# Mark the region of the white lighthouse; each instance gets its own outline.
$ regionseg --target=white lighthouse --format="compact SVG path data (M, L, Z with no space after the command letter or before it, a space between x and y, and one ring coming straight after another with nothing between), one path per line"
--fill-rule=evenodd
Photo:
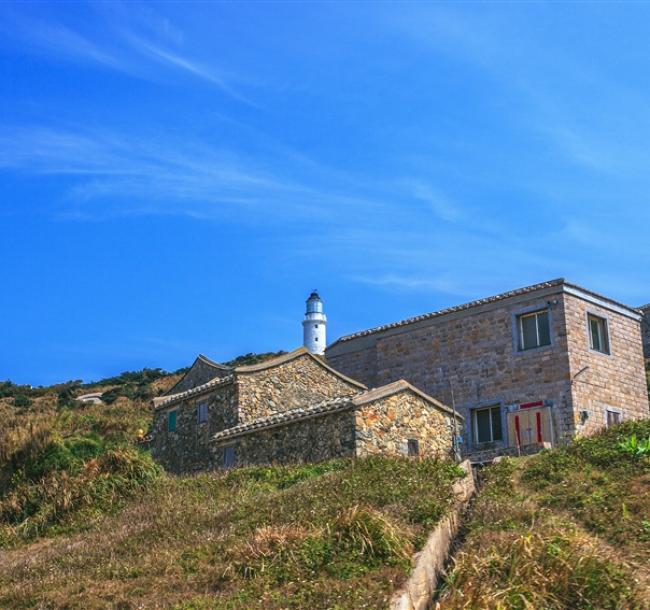
M306 302L306 309L305 318L302 323L303 325L303 344L311 353L320 355L324 354L326 343L326 328L327 320L323 310L323 302L315 289L310 295Z

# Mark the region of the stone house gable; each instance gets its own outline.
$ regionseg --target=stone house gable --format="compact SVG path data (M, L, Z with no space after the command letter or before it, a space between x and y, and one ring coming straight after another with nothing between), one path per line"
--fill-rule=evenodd
M152 431L152 455L171 472L185 472L211 468L210 440L216 433L256 419L290 410L300 405L312 405L335 398L350 396L365 390L365 386L335 371L320 358L301 348L290 353L256 365L232 368L225 377L222 370L216 369L220 376L172 395L165 395L154 399L154 419ZM202 361L194 368L198 373L193 377L194 383L208 370L216 370Z
M178 382L163 395L169 396L177 394L191 389L204 384L216 378L222 378L232 373L232 368L220 364L212 360L201 354L199 354L194 362Z
M337 398L314 406L302 407L256 419L218 433L213 437L212 462L216 465L239 466L260 464L310 462L345 457L359 457L376 454L409 455L409 447L416 447L419 455L447 457L451 453L453 432L453 413L451 409L420 391L401 379L393 384L349 397ZM462 422L462 417L457 415L458 423Z
M239 418L241 422L246 422L306 405L318 403L329 399L356 394L366 389L364 385L340 373L331 367L321 358L310 353L304 348L300 348L290 353L256 365L237 367L234 372L238 388L239 406Z

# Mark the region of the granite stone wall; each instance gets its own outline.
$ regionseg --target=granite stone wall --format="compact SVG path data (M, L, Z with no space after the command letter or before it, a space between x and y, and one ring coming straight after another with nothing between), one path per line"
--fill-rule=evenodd
M343 373L367 382L373 377L379 385L403 378L433 397L448 405L455 403L458 410L465 418L465 452L508 444L505 406L542 400L551 400L559 427L561 418L558 414L569 406L569 366L562 294L559 287L548 290L486 305L347 341L327 351L328 362ZM525 351L518 351L515 316L535 310L547 310L550 316L551 345ZM505 440L493 444L479 445L473 435L471 409L488 406L502 406L502 426ZM368 350L376 356L375 372L366 372L362 356L355 352Z
M277 427L258 431L212 445L212 460L216 467L222 467L224 463L224 447L234 447L234 467L255 465L286 464L306 462L315 462L344 457L353 457L355 448L354 415L351 405L349 409L294 422Z
M405 391L385 398L362 405L355 412L356 444L355 454L359 457L381 454L400 455L408 455L408 439L417 439L419 446L419 455L431 457L452 457L453 420L451 415L434 407L427 401L412 392Z
M212 449L214 464L218 467L224 465L224 452L226 447L234 448L234 466L313 462L344 457L366 457L372 455L408 455L408 440L417 440L419 445L418 455L430 457L450 457L452 453L452 416L434 406L413 392L407 390L356 406L352 401L342 410L292 422L286 422L271 428L251 431L236 437L215 442Z
M564 425L579 434L588 434L606 425L606 412L608 408L621 409L622 419L636 419L650 416L647 385L645 376L642 335L640 323L628 317L570 295L566 295L565 304L571 379L572 410L566 414L569 419ZM607 320L609 340L609 354L591 350L587 321L588 313ZM582 411L586 411L588 417L583 421Z
M343 379L319 364L307 353L286 363L252 372L239 372L237 378L240 406L240 422L242 423L298 407L303 407L316 404L332 398L352 395L361 391L361 387Z
M210 451L211 439L215 433L234 426L238 424L237 405L237 386L231 382L217 386L209 392L190 397L168 407L162 407L154 411L151 451L153 456L167 471L176 473L196 471L213 468L212 457ZM198 422L198 406L201 402L207 404L208 418L205 423ZM176 411L176 431L168 431L168 418L171 411Z
M552 407L554 437L561 442L569 441L576 433L590 432L605 424L605 405L623 409L623 418L648 416L648 405L642 356L640 321L615 310L621 308L592 305L592 301L565 292L561 285L532 293L355 338L332 346L326 353L328 362L343 373L366 383L383 384L403 378L430 395L449 405L455 400L457 409L465 416L465 451L494 450L515 442L507 437L506 409L524 403L543 401ZM537 310L549 311L552 345L520 352L517 342L517 315ZM494 405L502 408L503 442L478 444L474 437L472 409ZM587 309L608 318L612 354L607 356L590 350L586 314ZM589 416L584 426L579 424L581 410L588 410ZM589 366L587 373L573 377L585 366Z

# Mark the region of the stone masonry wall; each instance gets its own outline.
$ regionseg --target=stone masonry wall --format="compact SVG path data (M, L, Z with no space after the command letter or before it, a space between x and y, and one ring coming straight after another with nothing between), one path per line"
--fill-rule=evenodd
M152 455L168 472L180 473L212 468L210 448L212 436L217 432L237 425L237 389L234 383L226 383L217 387L209 393L190 397L167 408L161 408L155 411L152 435ZM204 423L197 422L197 411L199 403L208 403L208 421ZM167 428L167 418L170 411L177 411L176 431L170 433Z
M377 454L408 455L408 439L417 439L419 443L419 454L423 456L451 457L453 453L452 449L453 427L452 416L436 408L416 394L406 391L360 406L355 412L356 438L356 456L361 457Z
M328 362L336 369L363 382L383 384L403 378L433 397L448 405L452 405L452 388L457 409L465 418L465 450L488 449L502 444L476 446L473 436L470 409L482 406L517 404L542 400L552 400L556 432L562 424L562 414L570 407L569 384L569 366L562 294L559 286L555 288L432 319L427 321L353 339L327 350ZM518 351L515 329L517 313L546 308L550 312L551 345L525 351ZM356 352L365 350L376 353L375 370L367 370L367 362ZM502 425L505 438L507 434L505 409L502 408Z
M234 466L266 465L275 463L284 464L307 462L315 462L344 457L354 456L355 443L353 406L349 409L287 424L282 426L265 430L261 430L213 445L212 450L212 460L216 467L223 466L225 446L234 446L235 459Z
M294 408L309 406L336 397L354 395L362 389L344 380L316 362L311 356L306 354L283 364L254 372L238 373L237 382L239 388L240 414L241 423Z
M578 434L588 434L606 425L606 407L622 409L622 419L636 419L650 416L644 366L641 330L639 322L628 317L570 295L566 295L565 302L572 387L573 410L571 424ZM591 350L587 322L588 312L607 319L610 353L606 354ZM581 423L580 411L588 411L588 417L585 422Z

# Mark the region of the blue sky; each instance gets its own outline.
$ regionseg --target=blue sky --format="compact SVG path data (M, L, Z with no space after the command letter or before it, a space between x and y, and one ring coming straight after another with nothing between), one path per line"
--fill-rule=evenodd
M560 276L634 305L650 301L648 238L650 215L650 52L650 5L627 3L161 3L0 3L0 267L1 273L0 378L41 385L73 378L91 379L146 366L174 369L188 364L199 351L222 361L244 352L290 349L300 344L304 300L312 288L320 289L329 316L329 340L345 333Z

